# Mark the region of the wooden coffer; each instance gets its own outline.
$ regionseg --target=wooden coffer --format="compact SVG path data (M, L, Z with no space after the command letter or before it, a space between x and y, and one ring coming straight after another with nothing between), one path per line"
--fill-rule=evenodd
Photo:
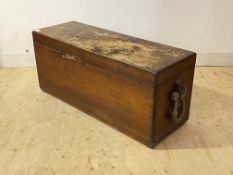
M33 37L39 84L42 90L70 104L117 129L150 147L154 147L156 143L187 121L189 117L189 113L196 54L190 51L185 50L125 35L73 21L33 31Z

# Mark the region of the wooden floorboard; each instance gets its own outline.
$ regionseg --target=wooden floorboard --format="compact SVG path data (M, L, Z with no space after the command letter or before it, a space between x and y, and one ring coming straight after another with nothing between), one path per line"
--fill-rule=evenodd
M98 175L151 175L155 174L170 175L205 175L209 174L214 175L233 175L233 68L229 67L198 67L195 72L195 76L192 100L190 119L186 124L168 137L153 149L149 148L126 136L106 125L57 99L43 92L39 89L36 71L36 68L4 68L0 69L0 175L87 175L91 174Z

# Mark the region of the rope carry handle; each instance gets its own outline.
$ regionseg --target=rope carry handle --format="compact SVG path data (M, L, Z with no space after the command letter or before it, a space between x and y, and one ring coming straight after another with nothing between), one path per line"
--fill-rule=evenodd
M176 123L180 122L184 117L185 112L186 108L186 104L185 100L187 93L188 90L187 89L182 83L180 79L179 79L175 81L175 87L172 93L171 94L170 98L171 102L171 116L170 116L173 122L174 121Z

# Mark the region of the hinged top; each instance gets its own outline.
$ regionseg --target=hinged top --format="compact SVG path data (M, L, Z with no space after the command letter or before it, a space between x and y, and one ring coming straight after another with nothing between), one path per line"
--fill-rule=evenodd
M46 28L39 30L39 33L49 37L71 45L94 53L100 55L128 64L132 65L151 72L156 73L160 70L165 68L182 60L195 53L189 51L165 45L153 42L148 41L133 37L102 29L84 24L77 22L72 21L72 22L65 23Z

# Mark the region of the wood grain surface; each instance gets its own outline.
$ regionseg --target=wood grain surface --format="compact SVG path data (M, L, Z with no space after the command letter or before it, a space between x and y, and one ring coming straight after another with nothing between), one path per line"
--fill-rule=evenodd
M36 71L34 68L24 68L0 69L0 175L85 175L89 174L100 175L142 175L155 175L159 174L164 175L205 175L209 174L214 175L233 175L233 117L233 68L215 67L201 67L197 69L196 67L191 109L190 120L184 125L160 143L153 149L149 149L143 145L80 111L73 107L43 92L39 89Z
M52 39L73 47L79 48L89 52L97 54L111 59L117 61L125 63L151 72L156 73L162 69L166 68L168 65L172 65L194 54L193 52L179 48L145 40L134 37L103 29L92 26L74 21L64 23L52 26L34 31L34 38L38 41L46 41L47 45L51 38ZM47 37L43 40L42 36ZM57 45L52 44L53 48Z
M64 101L93 116L141 142L150 147L154 147L160 140L180 126L188 119L191 93L196 54L193 52L145 40L76 22L73 21L45 28L32 32L39 82L41 89L46 92ZM187 87L187 94L184 98L184 103L180 103L181 96L181 92L178 93L177 103L171 102L171 93L178 90L175 84L176 79L185 84L181 86ZM177 116L182 119L179 123L169 120L173 109ZM159 89L167 89L162 93L158 94ZM180 115L184 108L186 112Z
M66 60L62 58L50 49L48 49L42 45L35 43L35 50L37 61L37 68L40 86L42 90L57 97L62 100L93 116L119 130L131 136L149 146L153 145L152 127L153 123L152 122L154 90L153 84L149 85L139 82L113 72L85 63L78 63L71 60ZM138 78L143 80L143 78L138 77Z

